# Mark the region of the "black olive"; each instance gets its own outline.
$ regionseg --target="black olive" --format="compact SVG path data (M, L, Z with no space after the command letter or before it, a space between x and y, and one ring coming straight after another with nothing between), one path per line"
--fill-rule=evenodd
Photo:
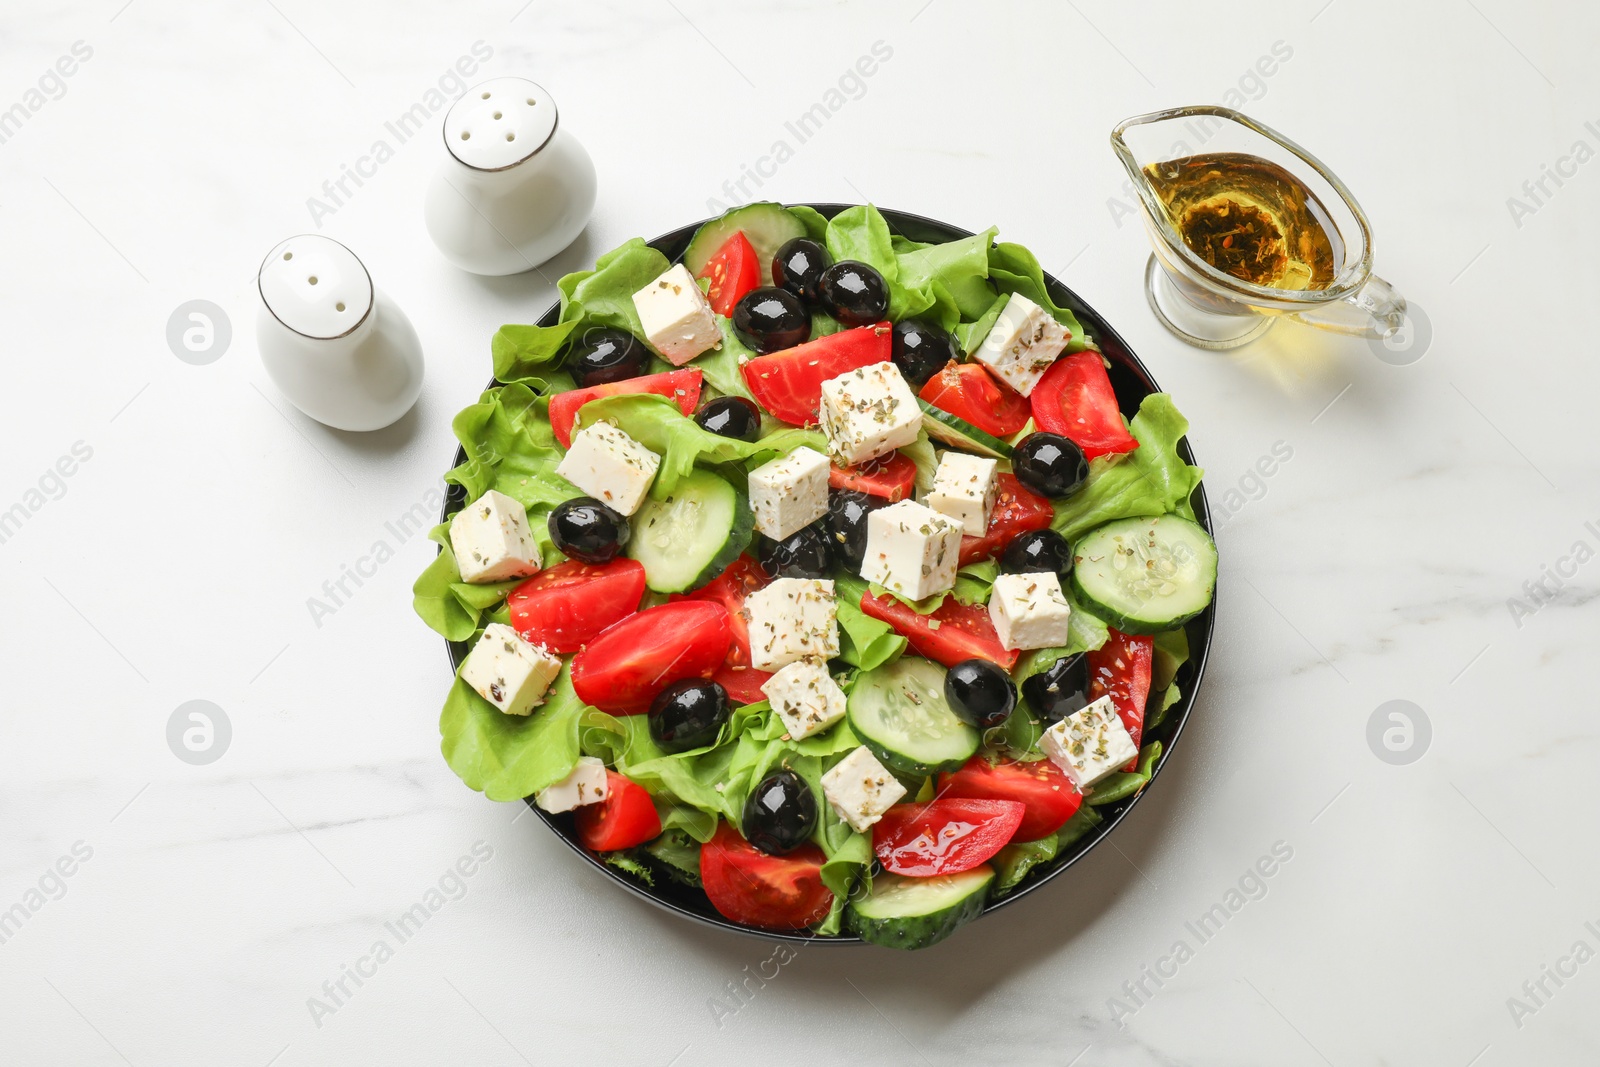
M929 379L953 360L959 360L962 354L952 335L937 326L913 317L897 323L893 328L891 358L913 390L920 390Z
M665 752L675 753L708 746L716 742L722 727L729 719L731 707L727 691L715 681L685 680L670 685L655 697L648 712L648 726L651 736Z
M1085 655L1080 653L1056 661L1050 668L1025 680L1021 685L1022 695L1032 712L1048 726L1080 710L1089 704L1089 665Z
M851 260L843 260L830 267L823 273L818 289L822 305L833 317L846 326L855 327L869 325L880 321L886 317L889 304L889 291L883 276L868 264Z
M809 839L818 821L818 806L810 787L795 771L785 768L769 775L761 781L749 795L744 806L741 829L746 840L761 851L776 855L793 851Z
M947 671L944 681L944 692L947 703L956 716L970 725L982 729L998 726L1008 718L1016 704L1017 691L1009 675L991 660L972 658L957 663Z
M1014 474L1024 486L1046 497L1059 499L1074 494L1086 483L1089 473L1089 465L1078 445L1062 435L1046 432L1035 432L1023 439L1015 448L1012 461Z
M695 420L702 428L717 435L745 441L754 441L759 437L761 416L759 408L751 401L741 397L725 396L707 401L696 413Z
M618 556L629 540L631 531L626 518L594 497L579 497L560 502L549 514L548 527L553 543L567 556L584 562L596 564L608 562Z
M763 570L771 577L820 579L827 577L831 569L830 532L825 518L810 524L781 541L761 535L758 556Z
M650 360L650 351L635 336L623 330L605 327L590 327L570 346L566 359L566 366L580 388L615 382L635 377L644 373Z
M1007 546L1001 558L1001 568L1004 573L1054 573L1063 577L1070 572L1073 560L1068 542L1058 532L1048 529L1027 531L1016 536Z
M769 353L793 347L807 340L811 331L811 317L797 296L787 290L774 287L762 287L747 293L735 307L732 319L736 331L742 340L758 353Z
M863 492L851 490L835 490L830 492L827 522L832 543L831 548L837 560L853 572L859 572L864 560L867 542L867 518L870 513L888 505L890 501Z
M834 261L822 244L808 238L794 238L784 244L778 251L771 264L772 277L775 285L792 293L809 306L815 306L819 303L818 284L823 273Z

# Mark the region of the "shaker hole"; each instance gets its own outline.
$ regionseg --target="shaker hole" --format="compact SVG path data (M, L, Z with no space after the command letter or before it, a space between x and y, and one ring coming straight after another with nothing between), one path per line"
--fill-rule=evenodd
M469 140L471 135L469 131L462 131L460 135L460 139L465 140Z
M506 141L514 141L515 137L515 132L508 132L506 135Z
M534 106L536 103L535 99L531 98L527 98L526 103L530 106Z
M481 94L481 98L486 100L491 98L491 94L486 91Z
M493 112L493 117L495 120L499 120L503 117L502 112L498 111Z
M308 277L309 284L314 286L319 282L316 276L313 275Z
M336 311L341 312L345 311L346 307L345 303L341 301L336 303Z
M290 251L286 251L282 258L286 261L293 259L293 253Z

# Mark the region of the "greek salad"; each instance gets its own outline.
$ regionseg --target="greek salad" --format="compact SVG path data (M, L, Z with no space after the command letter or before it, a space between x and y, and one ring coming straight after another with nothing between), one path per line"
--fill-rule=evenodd
M1211 603L1217 550L1189 507L1201 474L1177 452L1187 425L1166 394L1152 394L1125 420L1095 340L1049 294L1034 256L988 232L933 245L898 236L870 204L826 218L813 209L758 202L703 224L677 264L636 238L563 279L556 324L503 326L492 341L496 384L454 419L466 460L448 474L466 502L431 534L442 550L415 584L416 610L435 631L467 648L440 719L443 756L472 789L571 816L581 844L633 878L695 886L731 922L916 949L941 941L1101 823L1097 809L1136 794L1150 779L1188 648L1183 625Z

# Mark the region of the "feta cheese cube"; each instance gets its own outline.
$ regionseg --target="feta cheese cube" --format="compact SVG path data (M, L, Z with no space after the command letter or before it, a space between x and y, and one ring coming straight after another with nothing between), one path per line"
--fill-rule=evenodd
M828 490L830 464L824 455L806 446L799 446L787 455L773 460L755 469L748 476L749 497L756 531L775 540L783 540L826 515L828 510Z
M776 671L801 659L825 660L838 655L840 650L833 580L780 578L745 598L745 610L748 614L752 666L762 671Z
M828 440L829 454L842 466L853 466L915 442L922 426L922 413L916 397L893 362L880 362L856 369L824 382L821 387L819 422Z
M1027 397L1070 340L1070 331L1039 305L1019 293L1012 293L1001 313L974 356L1019 393Z
M706 297L684 265L677 264L633 295L632 299L642 327L650 344L674 365L681 366L702 353L721 346L721 331Z
M1138 755L1138 749L1114 708L1111 697L1107 695L1057 722L1041 738L1041 749L1074 783L1080 790L1084 790L1118 770Z
M934 484L924 502L934 510L958 522L967 536L983 536L986 532L988 517L994 506L997 490L997 460L946 450L942 455L936 471Z
M1063 594L1058 576L1053 573L1000 574L994 581L989 602L989 614L1002 645L1008 649L1033 649L1067 645L1069 635L1070 607Z
M511 626L495 623L489 625L461 666L461 679L504 714L526 716L543 702L544 695L562 668L562 660L541 646L529 644Z
M926 506L911 500L904 500L873 512L868 517L867 544L860 577L889 589L903 597L916 600L951 589L955 583L962 533L960 525Z
M470 583L493 583L536 574L541 568L541 553L532 536L524 506L519 502L495 490L490 490L456 514L450 524L451 546L463 581Z
M613 424L601 421L583 428L572 439L570 448L555 471L587 494L598 499L624 516L631 516L644 500L659 466L660 457Z
M823 661L816 659L805 659L790 663L774 674L762 687L774 710L783 721L792 740L799 740L824 731L846 715L846 696L829 673Z
M821 781L825 798L838 816L858 833L866 833L892 805L905 796L906 789L877 759L864 744L853 750L822 776Z
M599 758L584 756L579 758L575 767L565 778L538 792L535 797L536 806L547 812L554 813L569 811L578 807L603 801L608 796L608 790L605 765Z

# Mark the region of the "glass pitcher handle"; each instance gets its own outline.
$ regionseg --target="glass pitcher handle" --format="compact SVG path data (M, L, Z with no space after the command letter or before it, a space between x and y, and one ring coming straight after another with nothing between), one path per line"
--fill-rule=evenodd
M1402 329L1406 320L1407 301L1390 283L1375 275L1371 275L1361 289L1347 298L1303 312L1290 313L1287 317L1333 332L1384 339Z

